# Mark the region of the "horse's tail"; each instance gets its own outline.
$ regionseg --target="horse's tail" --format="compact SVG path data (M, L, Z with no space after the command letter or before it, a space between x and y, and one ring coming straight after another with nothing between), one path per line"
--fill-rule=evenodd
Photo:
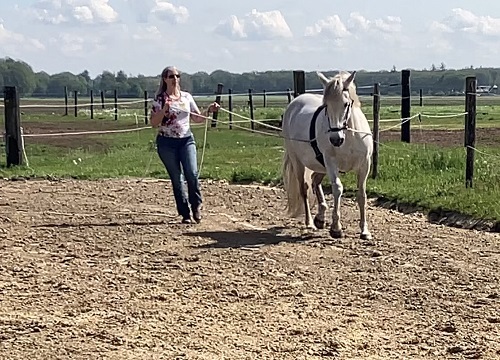
M283 184L287 198L287 211L290 217L298 217L304 214L304 200L303 197L305 192L312 203L315 197L312 191L312 171L302 165L298 161L285 147L284 157L282 163L282 170Z

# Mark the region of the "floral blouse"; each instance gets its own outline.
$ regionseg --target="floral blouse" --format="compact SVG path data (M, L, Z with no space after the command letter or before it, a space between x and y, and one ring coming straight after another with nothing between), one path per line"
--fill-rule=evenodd
M179 99L169 101L170 103L169 114L163 118L158 130L160 134L167 137L182 138L187 137L191 135L190 122L190 112L199 113L198 107L191 94L181 90ZM169 96L168 94L164 93L158 95L153 102L152 111L155 113L161 110Z

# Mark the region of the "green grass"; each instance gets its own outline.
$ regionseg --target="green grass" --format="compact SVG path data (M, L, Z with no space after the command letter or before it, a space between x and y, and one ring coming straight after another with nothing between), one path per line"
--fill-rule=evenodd
M397 142L381 145L380 150L379 177L368 181L369 193L414 204L426 209L454 210L480 218L500 221L500 148L480 148L489 155L476 154L474 189L465 189L465 152L463 148L441 149L428 145L405 144ZM167 178L165 170L159 160L154 147L154 130L147 130L135 133L92 136L97 140L108 143L108 148L100 151L91 150L58 148L45 145L37 145L27 142L26 149L30 167L8 168L2 167L0 171L4 177L26 176L31 177L70 177L86 179L117 177L152 177ZM217 128L209 130L200 178L224 179L234 182L250 182L279 183L282 152L282 139L244 132ZM195 127L194 131L197 140L200 160L203 144L203 127ZM342 178L347 192L354 189L355 179L353 174L347 174ZM1 147L0 159L5 159L4 148Z

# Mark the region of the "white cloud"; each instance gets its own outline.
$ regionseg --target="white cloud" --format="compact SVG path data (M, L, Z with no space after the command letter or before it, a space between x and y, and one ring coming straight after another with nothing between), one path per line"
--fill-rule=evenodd
M347 28L338 15L329 16L325 19L320 20L312 26L306 27L305 36L314 36L323 35L327 37L331 37L334 39L340 39L345 38L351 35Z
M108 0L38 0L33 6L31 11L37 19L42 22L56 25L64 23L72 23L74 22L82 24L111 23L118 21L118 14L108 2Z
M190 16L189 11L185 6L177 6L165 0L125 0L131 8L135 16L137 22L142 23L149 23L153 18L157 20L168 22L174 24L186 23Z
M402 29L401 18L394 16L387 16L384 18L379 18L374 20L370 20L355 11L354 13L351 13L348 22L348 29L353 33L363 33L370 32L392 34L396 34L401 33Z
M344 39L349 37L352 35L361 35L373 33L381 33L392 36L396 36L402 31L401 18L393 16L372 20L366 18L357 12L354 12L350 14L346 24L338 15L329 16L316 22L316 23L311 26L306 27L305 36L322 36L336 40Z
M448 25L441 23L437 21L433 21L429 27L430 32L439 34L440 33L452 33L453 31Z
M453 51L460 53L466 52L481 53L483 57L488 56L495 53L496 45L500 39L500 18L493 18L489 16L480 16L461 8L455 8L451 10L451 15L439 21L434 21L428 26L429 40L426 47L438 54L448 54Z
M38 39L34 39L21 34L10 31L4 27L3 23L0 20L0 44L3 50L9 50L15 52L22 50L23 51L33 51L44 50L45 46Z
M452 15L445 19L441 25L455 32L462 32L481 35L500 37L500 18L493 18L489 16L479 16L467 10L459 8L454 8L452 11Z
M370 26L370 21L360 14L356 12L350 14L350 16L348 20L348 24L351 29L366 31L369 30Z
M216 33L234 40L269 40L279 38L291 38L293 35L286 21L281 12L277 10L265 12L259 12L254 8L250 13L246 14L243 18L239 19L236 15L231 15L228 19L221 21L215 29Z
M160 0L156 0L155 5L150 12L153 14L159 19L163 21L166 21L174 23L185 23L189 17L189 13L187 8L183 6L176 6L166 1Z
M132 35L133 39L138 40L156 40L161 37L161 33L157 27L155 26L149 26Z
M241 22L235 15L231 15L229 19L220 22L215 31L219 34L235 40L248 38L244 28L244 23Z

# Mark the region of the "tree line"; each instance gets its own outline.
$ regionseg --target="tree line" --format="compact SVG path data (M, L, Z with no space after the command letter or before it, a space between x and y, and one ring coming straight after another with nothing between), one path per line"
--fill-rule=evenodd
M145 90L151 97L157 89L160 79L159 75L155 76L147 76L143 75L131 76L120 70L116 73L105 71L95 77L91 78L87 69L78 74L67 72L52 74L44 72L35 72L30 65L22 61L4 57L0 62L0 87L9 86L16 86L21 97L63 97L65 86L69 92L77 91L81 96L89 95L92 89L95 94L101 91L107 96L113 96L115 89L120 98L132 98L143 97ZM256 92L266 91L270 92L285 91L293 88L293 81L292 70L234 73L221 70L217 70L209 74L205 72L198 72L191 74L183 73L181 83L182 88L196 95L213 95L219 82L223 84L225 94L229 88L234 93L247 93L249 88ZM479 85L494 86L499 80L500 68L476 68L472 66L468 68L455 70L447 69L442 62L440 67L432 65L429 69L417 70L411 69L411 89L413 94L418 94L421 88L425 95L458 95L463 93L466 76L476 76ZM400 95L400 88L401 74L394 66L391 70L371 71L358 70L356 80L358 87L369 86L375 83L381 83L381 94L386 95ZM306 89L319 89L321 85L315 72L305 72ZM360 88L359 93L364 94L370 94L371 88ZM332 75L337 72L333 70L323 72L327 75Z

